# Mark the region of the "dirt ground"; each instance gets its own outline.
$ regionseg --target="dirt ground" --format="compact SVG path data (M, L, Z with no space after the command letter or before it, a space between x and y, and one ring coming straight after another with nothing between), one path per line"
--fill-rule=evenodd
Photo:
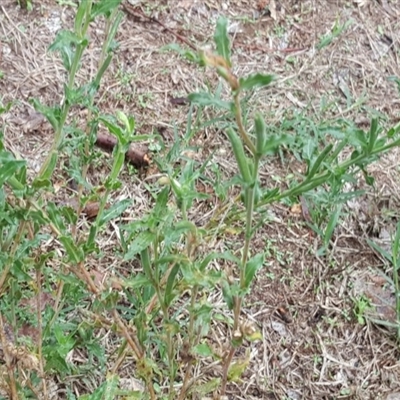
M180 35L198 46L211 46L216 19L222 14L230 19L229 31L233 42L233 62L237 73L263 72L276 74L277 80L270 90L255 95L252 101L268 116L270 124L278 124L288 108L309 109L317 114L322 101L338 103L331 115L355 120L361 126L367 126L372 115L385 115L387 127L400 121L400 95L390 76L400 77L400 2L396 0L356 0L352 1L312 0L231 0L146 0L130 2L137 15L126 13L117 36L119 48L104 80L98 105L105 113L122 110L135 116L139 133L145 134L163 130L167 143L171 144L174 124L184 130L188 108L172 104L170 98L184 97L204 86L205 77L199 69L172 52L159 51L164 45L179 41L173 33ZM353 315L359 287L376 298L389 297L375 270L386 272L391 269L371 250L366 241L374 226L372 238L384 239L382 232L390 232L400 213L400 191L399 151L395 150L369 169L378 186L348 210L348 218L337 233L330 258L316 256L316 250L320 244L302 218L285 205L278 205L271 210L271 220L258 231L253 250L269 248L266 268L260 272L244 311L247 317L260 325L264 341L251 345L251 362L242 383L230 385L228 393L231 399L400 399L400 353L393 333L368 319L361 325ZM63 1L33 1L33 11L21 11L14 0L2 0L0 6L0 93L2 103L14 101L13 107L4 116L6 146L27 160L31 169L36 172L51 143L51 129L34 111L29 102L32 97L50 105L61 100L64 73L57 54L46 52L58 30L72 26L74 10ZM203 158L218 148L215 160L227 177L234 173L233 163L226 160L229 148L225 138L210 127L196 140ZM138 205L131 213L132 217L142 214L150 204L146 195L136 194L144 189L139 179L127 178L127 185L119 195L138 195ZM92 43L79 77L92 72L100 50L101 26L91 26ZM283 165L277 156L265 163L261 176L266 182L273 177L287 175L290 166ZM342 23L353 21L329 46L317 51L321 38L332 30L336 22ZM390 306L380 308L381 318L393 319L393 310ZM156 22L139 16L144 12L161 22L168 30ZM91 171L93 183L101 179L101 171ZM389 220L382 211L389 209L392 213ZM212 72L206 72L207 79L215 81ZM350 106L346 101L348 92L353 100ZM236 240L227 233L226 241ZM359 100L363 106L353 106ZM157 173L152 169L146 176Z

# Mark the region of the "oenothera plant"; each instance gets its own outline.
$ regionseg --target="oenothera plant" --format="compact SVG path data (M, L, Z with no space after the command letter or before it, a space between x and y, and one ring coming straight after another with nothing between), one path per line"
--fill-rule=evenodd
M36 176L29 176L25 160L5 149L2 139L0 143L0 254L1 337L5 339L7 330L12 329L16 335L22 319L29 322L31 330L37 330L37 361L30 364L31 374L22 374L10 365L8 376L10 398L18 398L18 392L31 398L30 387L48 398L46 379L42 379L38 389L39 377L46 378L47 373L72 374L72 368L66 360L67 354L79 343L78 336L91 340L93 331L90 323L85 325L79 318L66 318L66 308L92 308L90 315L95 321L106 309L111 322L102 321L109 330L113 326L120 336L125 337L136 357L138 373L145 378L150 397L155 399L155 392L143 350L116 308L118 296L103 285L95 282L87 267L87 260L100 254L98 239L107 222L119 216L132 202L125 199L106 208L111 193L122 185L118 179L130 141L145 139L134 134L135 126L134 119L118 112L117 117L102 115L95 103L101 81L112 59L116 46L114 39L123 14L118 10L119 0L86 0L78 4L73 30L59 32L49 50L60 54L67 77L61 103L56 105L45 105L36 100L32 101L34 107L46 117L53 129L54 134L51 148ZM119 139L113 151L112 164L109 174L98 187L92 187L87 180L89 166L98 156L94 147L100 123ZM105 24L103 44L94 76L78 83L77 74L83 64L83 57L90 43L88 32L89 25L101 19ZM54 199L55 170L58 178L62 174L59 161L61 154L68 155L67 172L77 185L78 191L75 202L69 203L69 198L57 205ZM96 200L98 207L97 217L89 226L78 227L78 220L88 200ZM36 312L26 309L22 315L18 305L21 298L29 301L36 297ZM87 110L86 119L78 122L73 107ZM54 306L42 313L43 300L50 297ZM98 346L94 351L99 360L104 358ZM110 385L108 392L115 387L115 379L109 379ZM57 251L53 250L49 243L57 243ZM10 343L10 349L18 344ZM92 295L94 300L88 302Z
M169 46L191 61L197 61L200 65L214 68L219 76L228 84L232 97L231 101L222 100L218 89L215 94L208 91L189 95L190 102L200 107L211 106L226 113L226 121L231 121L233 115L235 123L225 122L222 126L231 145L238 167L239 175L236 181L240 186L242 193L241 198L245 210L245 236L240 259L231 256L229 261L236 262L238 270L238 280L231 276L220 281L227 306L233 313L230 350L228 354L223 360L223 375L221 392L225 393L226 384L235 367L233 363L235 351L246 339L258 337L257 331L241 323L241 309L243 301L257 272L263 265L263 254L251 254L251 240L258 222L254 219L255 209L261 216L267 205L287 199L294 201L302 195L310 192L319 187L334 188L336 193L341 194L346 182L354 182L360 171L371 186L374 182L367 170L367 166L378 159L381 155L399 144L400 123L385 133L379 126L377 118L372 120L369 132L357 128L345 129L335 126L333 139L322 148L320 143L313 143L313 150L305 160L307 168L304 175L298 174L287 189L274 187L273 182L267 187L261 187L258 174L263 158L273 153L282 146L290 146L294 138L285 134L271 134L261 113L255 113L253 128L250 132L244 122L245 116L242 110L242 96L247 91L268 86L273 80L272 76L258 73L239 78L234 73L232 67L230 40L227 31L227 20L221 17L217 23L215 35L216 52L202 51L197 54L191 51L184 51L175 45ZM319 253L323 254L328 248L340 211L336 210L328 221L325 231L320 233L324 243ZM172 185L175 195L179 191Z

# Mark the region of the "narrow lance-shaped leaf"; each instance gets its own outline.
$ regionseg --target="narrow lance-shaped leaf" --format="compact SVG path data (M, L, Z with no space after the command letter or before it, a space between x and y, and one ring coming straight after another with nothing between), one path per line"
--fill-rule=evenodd
M101 226L113 219L117 218L118 217L132 204L132 200L130 199L125 199L118 202L108 209L104 211L104 212L100 220L99 225Z
M266 139L266 126L265 122L260 113L257 113L255 119L256 144L256 150L258 155L260 156L264 154L264 150Z
M266 86L270 84L273 80L274 79L273 75L266 75L258 73L247 76L247 77L243 78L239 78L239 85L241 90L249 90Z
M333 146L334 145L330 144L325 147L317 158L316 160L307 174L307 180L311 179L318 171L320 167L323 162L327 157L330 151L332 150Z
M232 253L227 251L223 253L212 253L205 257L201 263L200 264L199 269L202 271L207 267L212 260L220 259L225 260L227 260L236 263L239 267L240 263L240 259L232 254Z
M151 232L147 231L146 231L138 234L138 235L129 246L128 251L125 255L124 258L126 260L130 260L134 258L134 256L138 254L148 247L153 241L155 238L155 234Z
M124 146L126 145L128 141L125 134L124 130L120 127L118 126L116 122L114 122L112 117L101 117L100 119L102 123L106 126L110 133L114 134L117 138L120 143Z
M226 18L220 17L217 22L216 29L214 36L214 40L216 45L217 53L227 61L230 68L231 66L231 60L230 62L231 57L230 42L228 34L227 25L228 22Z
M400 220L397 225L396 230L395 236L392 242L392 248L393 260L393 264L399 268L400 261L399 257L400 241ZM398 274L400 273L398 270L394 272Z
M244 289L247 290L250 286L252 282L257 271L261 269L263 265L264 261L264 254L257 254L257 255L251 258L247 263L245 267L245 278L243 283L242 284Z
M373 118L371 122L371 126L370 128L369 135L368 148L367 149L369 155L372 151L375 145L378 135L378 120L375 118Z
M245 156L243 145L239 137L233 129L230 126L227 130L227 134L231 143L236 160L243 180L247 183L251 183L252 179L246 155Z
M173 290L175 286L175 279L178 273L180 268L179 264L176 264L171 270L168 276L167 283L165 289L164 302L166 307L170 306L175 296L173 292Z
M324 238L324 243L327 247L332 237L334 230L336 227L341 213L342 207L338 206L331 216L328 222L327 227L325 231Z
M207 93L203 92L205 93L193 93L188 96L188 99L191 103L196 104L202 106L214 106L219 108L228 110L230 111L232 107L232 103L230 102L224 101L211 95L211 94Z
M61 236L59 240L60 240L64 247L67 253L69 259L72 263L76 264L83 260L84 258L84 254L82 248L76 245L72 238L68 236Z
M229 309L232 310L234 305L233 301L233 297L232 293L231 288L227 280L223 280L221 283L223 296L226 303Z

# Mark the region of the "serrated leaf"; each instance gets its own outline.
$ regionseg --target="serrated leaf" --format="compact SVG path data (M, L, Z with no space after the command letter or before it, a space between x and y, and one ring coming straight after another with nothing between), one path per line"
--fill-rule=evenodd
M116 218L120 216L132 203L132 199L125 199L118 202L112 206L108 209L104 211L99 223L99 226L103 225L111 220Z
M247 76L247 77L243 78L239 78L239 85L241 90L249 90L266 86L270 84L273 80L274 79L273 75L266 75L258 73Z
M224 58L231 68L231 64L230 57L231 59L230 42L227 27L228 22L226 18L221 17L217 20L216 31L215 29L214 39L218 55Z
M82 40L76 34L70 31L62 30L57 33L56 38L49 48L49 51L59 51L63 62L64 68L68 71L70 71L72 65L72 61L75 53L75 49L79 44Z
M213 378L204 383L198 384L193 385L190 392L201 396L202 399L205 395L206 395L215 391L220 385L221 379L219 378Z
M65 226L59 209L53 202L49 202L47 206L47 213L49 218L57 228L58 230L62 232L65 230Z
M193 353L196 354L197 354L202 357L212 357L213 355L213 353L210 347L205 343L200 343L193 348Z
M59 121L60 115L60 109L57 107L49 107L40 103L40 101L34 99L31 101L36 111L37 111L46 117L46 118L53 128L55 130L59 129L58 128Z
M115 135L122 146L124 146L128 143L129 137L121 127L119 127L112 117L101 117L100 120L107 128L109 132Z
M106 381L101 384L92 394L80 396L78 400L114 400L117 396L117 392L119 383L119 379L117 375L109 374Z
M98 16L101 15L109 15L110 11L114 10L117 6L118 7L122 0L101 0L93 4L93 7L91 13L91 18L94 19Z
M207 267L212 260L220 259L230 261L236 263L236 265L240 265L240 259L232 254L231 252L227 251L223 253L219 253L215 252L210 254L206 257L204 259L200 264L200 265L199 269L202 271Z
M284 134L280 134L278 135L269 135L267 139L263 150L263 154L268 154L268 153L277 151L278 148L283 145L287 145L293 143L294 141L293 135Z
M230 365L228 373L228 378L230 382L233 382L238 381L247 368L249 364L250 360L250 353L248 349L247 348L245 357L236 361Z
M63 245L67 253L69 259L72 263L77 264L80 262L84 260L84 254L82 248L76 245L72 238L68 236L61 236L59 239L60 241Z
M153 232L147 231L146 231L138 234L138 235L128 247L128 250L124 257L124 260L131 260L135 256L150 246L154 240L156 236Z
M202 64L202 60L200 56L197 52L190 50L182 49L178 44L174 43L161 47L161 51L173 51L177 52L180 56L191 62L194 62L198 64Z
M213 106L224 109L229 110L231 110L232 106L231 102L224 101L217 98L208 93L204 92L200 93L195 93L189 94L188 98L191 103L196 104L202 106Z
M5 162L0 168L0 187L10 178L14 175L17 170L22 167L25 166L26 162L21 160L12 160Z

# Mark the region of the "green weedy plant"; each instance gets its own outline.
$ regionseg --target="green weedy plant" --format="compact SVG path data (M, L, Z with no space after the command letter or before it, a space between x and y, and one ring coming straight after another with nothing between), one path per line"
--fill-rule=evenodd
M0 336L8 363L8 389L11 397L17 399L18 395L31 397L36 389L47 399L49 392L45 378L47 374L55 373L64 376L77 372L66 361L67 355L73 348L86 345L89 358L96 368L88 366L86 372L105 373L105 361L104 350L94 341L94 328L97 321L102 321L109 329L113 327L120 336L125 337L136 357L138 371L146 377L151 398L155 398L154 390L143 353L129 327L116 308L118 295L95 283L85 264L89 257L102 256L97 241L107 223L121 214L132 202L124 200L105 208L111 193L121 186L118 178L130 142L148 137L134 135L135 120L119 112L116 117L101 114L95 104L95 97L104 74L110 64L116 45L114 39L123 14L118 10L119 0L81 1L77 9L73 31L60 31L49 50L60 53L67 76L61 105L47 106L33 99L34 108L46 117L55 131L52 146L36 177L28 178L26 162L5 149L1 139L0 144L0 295L2 299L0 309ZM103 185L97 188L90 187L87 181L88 166L98 157L94 145L100 123L107 127L119 140L114 149L111 170ZM90 24L101 18L105 22L104 39L96 73L93 79L78 84L76 77L83 61L83 56L89 44L88 29ZM78 184L78 206L57 205L51 200L54 190L52 181L62 152L69 155L68 173ZM38 337L36 355L28 354L26 348L21 352L16 343L10 343L25 320L28 324L28 329ZM88 229L78 229L78 219L87 202L94 199L99 201L99 209L96 219ZM106 398L114 398L117 377L114 373L94 394L107 393ZM79 128L71 116L74 105L88 110L85 128ZM66 316L75 308L83 305L93 310L88 313L94 322L90 323L77 316ZM10 359L18 354L30 376L23 375L12 367ZM45 244L56 240L62 245L59 253L55 252ZM36 310L32 313L32 307L22 307L18 305L22 300L31 304L36 299ZM47 307L52 292L57 292L53 307ZM110 320L101 316L104 311L108 312Z
M327 191L334 190L335 196L342 196L347 199L351 194L343 194L343 187L346 182L353 181L359 172L363 174L368 184L373 184L373 178L367 173L367 166L379 159L380 155L399 145L400 123L385 133L380 127L377 119L372 119L369 131L365 131L355 128L342 130L340 126L333 127L336 132L335 138L320 148L320 143L314 143L306 159L307 170L304 176L300 174L293 179L287 189L276 187L260 187L258 172L263 158L285 146L293 144L293 137L281 132L272 135L273 127L268 127L261 114L257 113L254 119L254 128L250 135L245 125L241 97L244 92L269 85L273 79L271 75L255 74L242 78L237 78L232 71L230 48L226 19L220 18L217 23L215 35L216 54L202 51L199 55L191 51L182 50L178 45L168 46L189 60L197 62L202 66L213 67L230 88L232 96L232 101L221 100L219 88L215 93L208 92L194 93L189 96L190 103L200 107L211 106L222 111L226 118L220 117L216 123L224 130L231 145L238 166L239 176L234 182L240 185L242 194L240 198L245 208L245 237L240 259L226 251L223 257L237 265L237 274L222 274L216 278L222 289L227 306L233 313L233 321L227 321L231 327L231 338L230 349L221 361L223 365L223 374L220 390L222 396L225 392L227 383L231 378L240 376L249 361L234 362L235 351L247 339L256 339L260 336L254 326L249 326L241 320L241 312L242 304L256 274L262 267L264 259L263 254L251 255L251 241L259 222L255 216L260 216L270 204L281 201L294 200L319 188L325 187ZM177 181L169 176L168 181L175 196L187 224L187 209L193 197L188 188L188 181ZM185 263L177 267L177 258L173 258L174 279L188 267L192 269L197 264L188 260L193 249L189 245L193 236L198 240L200 229L187 227L186 243L189 249ZM327 250L341 211L339 206L329 219L324 230L319 232L323 240L323 245L319 252L322 256ZM199 284L204 275L197 275L197 280L188 282L192 307L189 313L191 318L197 318L193 313L196 304L194 297L205 287ZM197 269L197 273L204 273L204 268L209 259L204 259L201 265L203 269ZM155 253L161 242L158 237L152 248ZM343 159L344 150L351 149L349 157ZM191 339L189 343L189 348L200 341ZM148 253L141 258L149 260ZM149 262L148 273L152 274ZM189 370L192 359L185 370ZM198 178L191 173L191 179ZM352 193L353 197L361 193ZM227 121L232 121L232 116L236 124ZM146 244L142 241L143 246L142 251Z
M121 278L119 282L129 307L120 302L121 292L95 283L84 264L91 257L102 257L97 242L107 222L117 217L130 205L129 201L118 202L106 209L105 205L111 193L121 185L118 179L129 142L147 138L135 135L135 120L119 112L116 116L101 115L94 100L103 75L111 60L115 44L113 40L121 17L117 9L120 0L88 1L79 4L73 32L60 32L51 49L60 53L68 75L62 105L50 107L34 101L35 108L46 116L55 131L53 146L38 175L31 181L27 178L26 163L0 146L0 247L1 338L4 343L7 320L15 330L21 317L32 319L38 328L37 362L29 378L31 389L49 372L63 376L96 373L104 377L106 371L105 354L95 337L95 328L102 327L124 338L116 353L117 359L103 384L81 399L110 398L120 395L150 398L186 399L214 392L224 396L228 382L239 379L249 362L249 353L243 358L235 357L236 349L247 342L261 338L257 327L242 318L242 305L254 279L264 262L264 254L252 254L251 241L265 209L272 203L295 198L323 185L338 189L347 176L362 172L371 184L366 167L383 153L398 145L399 125L384 134L374 119L369 131L355 130L311 153L307 161L307 171L304 176L298 175L284 191L278 187L260 187L259 169L265 157L292 142L292 137L284 133L270 134L271 130L259 112L254 119L254 129L249 133L247 118L243 109L243 93L270 85L273 79L271 75L255 74L240 79L233 75L226 18L218 19L215 35L216 53L204 52L198 54L182 51L183 55L203 65L213 67L230 88L232 100L221 100L221 84L215 93L194 93L190 95L191 106L185 135L181 139L176 132L175 144L156 162L165 175L151 190L155 200L155 207L140 220L120 226L121 256L130 263L140 258L142 272ZM245 234L240 256L232 252L204 254L209 226L198 228L189 218L194 202L207 196L197 190L196 183L206 178L204 172L210 160L200 163L182 154L195 134L203 106L213 106L225 112L227 118L214 119L225 131L237 162L239 174L231 183L241 188L237 209L242 211L235 218L245 218ZM104 183L102 198L98 197L99 188L90 188L86 178L88 167L96 158L93 146L100 122L119 139L114 150L110 174ZM90 22L99 16L106 18L105 39L97 73L93 80L78 86L75 78L88 43L87 30ZM79 205L76 209L47 200L52 194L52 179L59 161L60 150L67 153L70 161L68 173L79 183ZM146 391L122 393L118 390L118 368L130 354L135 358L135 374L146 383ZM100 200L97 218L87 230L77 230L78 218L83 207L92 198ZM217 347L207 338L215 320L225 323L231 333L227 349ZM84 370L75 371L66 361L67 353L82 344L92 361ZM202 359L222 365L222 377L205 382L197 378ZM73 104L88 108L87 124L83 130L67 122ZM32 391L22 385L18 374L10 367L8 371L10 392L15 399L19 392L31 397ZM29 293L37 299L35 313L18 310L17 302ZM208 296L218 290L222 291L229 313L217 307ZM55 287L57 294L55 305L42 313L43 298ZM225 260L231 269L221 272L209 267L217 259ZM62 244L61 254L51 250L44 244L55 237ZM335 220L326 231L325 242L327 247L334 226ZM341 162L342 150L352 148L350 157ZM76 308L84 318L71 318L69 311ZM41 390L46 397L48 391L43 378ZM200 110L193 122L195 106ZM215 213L226 211L223 205ZM224 189L218 188L223 199Z

